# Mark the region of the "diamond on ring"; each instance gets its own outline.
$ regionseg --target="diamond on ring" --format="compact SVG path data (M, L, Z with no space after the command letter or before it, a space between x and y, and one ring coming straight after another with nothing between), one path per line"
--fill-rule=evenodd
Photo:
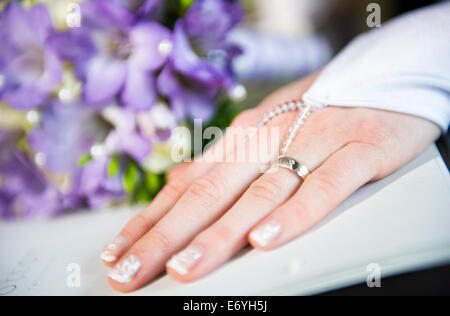
M292 158L284 156L280 156L277 160L276 166L285 168L294 172L301 178L304 180L306 177L310 172L308 168L304 165L296 160Z

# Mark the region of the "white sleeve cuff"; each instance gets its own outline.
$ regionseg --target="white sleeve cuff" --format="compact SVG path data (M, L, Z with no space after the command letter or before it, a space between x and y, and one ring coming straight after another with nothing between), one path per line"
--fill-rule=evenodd
M435 122L445 133L450 122L450 2L445 2L410 13L385 24L379 28L359 36L351 43L326 67L310 89L303 95L304 101L318 105L325 105L359 107L367 107L401 112L422 117Z

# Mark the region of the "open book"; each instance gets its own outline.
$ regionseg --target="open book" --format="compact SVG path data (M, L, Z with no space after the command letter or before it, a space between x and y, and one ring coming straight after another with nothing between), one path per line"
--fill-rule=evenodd
M180 284L165 275L133 294L146 295L245 295L312 294L363 282L373 273L373 268L378 266L382 278L393 274L450 262L450 174L436 149L433 145L425 153L397 172L382 180L365 186L352 195L318 226L298 239L272 252L264 252L246 249L225 265L204 278L191 284ZM101 262L99 256L102 249L137 211L126 208L95 212L81 212L48 221L16 222L0 222L0 295L115 295L106 282L107 269Z

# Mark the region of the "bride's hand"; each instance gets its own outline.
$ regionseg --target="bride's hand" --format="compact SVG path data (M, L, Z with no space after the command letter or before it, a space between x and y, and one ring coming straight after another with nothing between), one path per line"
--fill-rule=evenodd
M171 276L183 282L195 280L204 276L223 264L249 243L255 248L269 250L280 246L300 236L323 219L339 204L358 188L368 182L385 177L419 154L437 138L440 132L437 126L427 120L403 114L372 109L327 107L311 115L299 132L287 155L305 164L312 171L305 181L289 170L279 168L271 173L261 173L261 166L256 163L209 163L205 162L184 164L177 168L170 174L169 182L148 208L135 216L123 229L113 243L106 248L101 258L110 266L116 264L109 274L109 282L114 289L124 292L134 291L148 283L166 269ZM246 111L235 120L234 126L250 127L255 125L263 116L277 105L288 100L299 99L314 80L314 75L283 88L266 98L258 108ZM271 121L268 126L280 128L281 134L286 133L297 113L293 112L281 116Z

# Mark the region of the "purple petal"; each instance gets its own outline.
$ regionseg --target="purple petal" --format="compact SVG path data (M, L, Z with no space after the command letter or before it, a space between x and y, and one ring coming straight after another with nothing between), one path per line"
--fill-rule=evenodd
M133 48L133 53L130 58L130 62L133 66L140 67L145 70L155 70L161 67L167 61L167 56L161 53L158 48L160 43L165 40L170 40L171 34L169 30L158 23L150 22L145 23L141 23L135 26L131 31L129 35Z
M90 209L99 209L107 206L115 202L120 202L124 197L124 193L111 192L102 188L94 192L87 196L88 200L88 205Z
M173 54L171 60L175 69L185 75L213 86L222 86L222 73L212 65L210 65L207 61L203 60L193 51L182 25L181 20L175 25Z
M110 0L95 0L94 3L96 7L95 14L98 16L92 16L92 18L97 19L100 17L97 15L101 15L101 18L109 20L111 26L115 26L120 28L123 30L127 30L132 23L134 19L132 14L122 6L115 2Z
M149 141L145 138L137 134L133 134L128 136L122 135L122 139L120 139L122 151L127 153L134 158L137 162L143 162L147 158L151 151L151 145Z
M86 59L91 56L95 53L95 48L90 38L88 33L83 29L79 28L71 28L70 30L51 34L47 40L46 44L50 47L63 59L69 60Z
M227 32L241 20L243 16L243 11L239 1L209 0L201 0L193 3L184 18L189 36L199 37L207 46L210 42L213 45L224 40Z
M42 175L24 154L15 150L16 143L14 135L9 135L9 140L4 140L0 149L0 177L2 177L7 185L0 187L0 195L7 209L2 211L2 216L31 215L47 216L55 214L61 210L61 195L56 189L46 183Z
M161 3L161 0L146 0L139 10L139 13L142 14L148 14L155 10L157 6Z
M134 131L130 132L118 130L110 132L106 141L107 146L110 152L114 152L125 153L129 155L139 162L143 162L151 152L152 147L149 141L144 137Z
M87 102L95 104L101 104L109 101L119 92L123 85L126 77L126 65L123 61L106 56L98 55L90 60L87 66L87 75L84 93Z
M179 121L184 119L186 115L185 103L183 98L184 90L181 84L176 77L175 73L170 65L166 65L160 74L157 79L157 88L160 93L168 97L170 100L171 107L175 117Z
M47 9L44 4L36 4L31 7L29 14L29 22L34 33L37 37L41 43L44 43L50 33L54 30L51 18Z
M114 145L114 152L120 152L125 153L129 155L139 162L143 162L151 152L151 144L147 139L140 135L134 132L114 131L110 133L106 142Z
M2 94L2 99L15 108L21 110L26 110L34 108L38 106L45 101L45 97L43 95L34 89L29 87L18 87L17 89L4 91Z
M45 94L51 93L60 83L62 79L62 67L60 61L58 57L54 51L50 49L44 49L44 63L45 67L43 73L36 84L36 89L42 93Z
M183 89L177 78L175 73L170 65L166 65L168 66L164 67L157 79L157 87L158 91L164 95L168 96L181 93Z
M127 78L126 76L125 86L121 96L121 100L126 107L137 111L150 109L154 103L156 98L156 94L154 84L154 80L153 75L133 67L128 67Z
M168 65L162 71L157 80L157 86L159 91L170 99L172 110L177 120L181 120L184 119L186 114L189 114L191 118L200 118L208 121L214 113L214 108L213 101L218 91L217 89L204 85L192 82L190 86L184 86L179 80L179 75L176 74L170 65Z
M29 21L27 12L20 4L13 2L7 6L1 17L2 21L2 37L6 36L8 41L19 47L25 47L31 44L39 45L39 39L34 33ZM6 39L2 38L2 42Z
M100 187L102 182L107 176L106 172L107 158L103 157L104 158L99 158L92 161L83 167L82 173L80 181L80 191L84 194L88 195L93 193Z
M28 193L19 195L16 198L22 210L21 215L39 217L45 217L52 216L58 213L61 209L61 197L60 193L56 190L50 187L48 187L42 192L37 193L33 192Z
M1 192L0 193L0 218L9 218L11 215L9 210L11 201L11 199L8 195Z
M194 94L188 94L185 100L189 115L193 119L200 119L205 121L209 121L213 116L215 112L214 100L206 98L204 95Z
M139 16L148 14L152 12L161 1L162 0L112 0L114 1L120 5L124 7L131 12L135 13Z
M91 148L94 143L103 141L106 135L106 129L101 120L97 118L96 113L88 108L78 104L69 104L66 105L56 104L42 108L42 123L28 134L28 142L31 148L36 152L41 152L46 155L45 166L47 170L54 172L63 173L74 172L78 167L78 159Z

